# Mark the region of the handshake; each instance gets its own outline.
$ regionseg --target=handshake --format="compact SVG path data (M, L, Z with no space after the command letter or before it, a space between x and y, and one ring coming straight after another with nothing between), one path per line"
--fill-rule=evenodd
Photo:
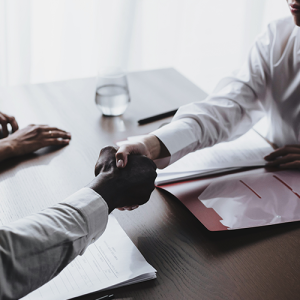
M117 150L113 147L107 146L101 150L98 160L95 167L95 179L87 185L100 195L106 202L109 209L109 213L116 208L123 208L132 209L147 202L154 188L154 182L157 175L156 172L156 165L152 160L143 155L133 154L128 157L128 161L125 168L118 168L116 165L116 157Z

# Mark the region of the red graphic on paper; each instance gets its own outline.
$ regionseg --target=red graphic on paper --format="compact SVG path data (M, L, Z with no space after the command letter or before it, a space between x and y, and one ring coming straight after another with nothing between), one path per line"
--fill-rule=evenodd
M257 197L261 199L261 196L260 196L249 186L243 181L242 180L238 180L243 184L254 193Z
M293 193L299 198L300 198L299 194L298 194L295 192L293 190L290 186L278 177L275 175L272 176L284 185L290 190L293 192L291 193Z

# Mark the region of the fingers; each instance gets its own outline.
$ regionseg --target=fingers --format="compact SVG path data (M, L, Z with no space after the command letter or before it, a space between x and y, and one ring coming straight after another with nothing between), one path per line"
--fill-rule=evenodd
M71 136L72 135L68 132L64 130L60 129L56 127L52 127L45 125L34 125L32 126L37 126L42 132L49 132L53 134L55 133L58 134L67 134ZM31 126L33 125L29 125Z
M291 162L300 161L300 154L288 154L284 156L276 159L267 163L266 166L276 166L287 163Z
M122 145L121 145L116 154L116 164L118 168L125 168L128 162L128 156L131 154L139 154L147 156L149 156L148 150L147 150L145 145L141 142L133 142L135 143L130 143Z
M18 124L14 117L11 118L13 118L10 123L12 127L12 132L16 132L19 128Z
M282 164L279 166L281 170L282 169L298 169L299 171L300 167L300 160L298 161L291 162L283 164Z
M6 119L4 116L0 115L0 122L2 129L2 134L4 138L8 136L7 120Z
M37 143L39 140L42 146L43 147L55 145L61 145L63 146L69 144L71 138L71 134L70 133L55 127L51 127L46 125L30 125L27 127L31 128L31 130L33 134L33 138Z
M95 166L95 176L97 176L103 168L103 171L106 171L111 168L111 167L115 161L115 155L117 151L114 147L110 146L105 146L107 147L102 148L99 155L98 159Z
M300 145L287 145L283 147L276 150L265 157L265 158L268 162L265 166L274 167L280 167L280 169L300 169Z
M300 145L288 145L281 148L275 150L275 151L264 157L265 160L270 161L271 161L277 158L277 157L284 156L288 154L294 153L295 154L300 154Z
M134 210L140 206L138 205L134 205L136 206L128 206L117 208L118 210L122 211L126 210L130 211Z
M7 115L3 113L0 113L0 123L2 127L2 129L3 137L7 137L9 133L8 131L7 124L10 124L12 128L13 133L14 132L18 130L18 125L14 117L12 116Z
M128 159L128 155L130 155L130 152L127 150L128 146L124 145L118 149L118 150L115 156L116 158L116 164L118 168L123 168L127 165Z
M71 137L71 135L70 133L63 130L59 129L55 127L51 127L43 125L39 126L42 128L42 133L43 145L46 146L51 146L55 145L60 146L68 145L70 141Z
M53 138L58 139L56 138L67 139L71 139L71 134L65 131L56 129L57 130L48 130L43 132L43 136L46 138Z
M49 138L51 139L46 139L43 141L43 145L44 147L49 146L58 145L65 146L63 145L68 145L70 141L69 139L63 139Z
M13 116L8 116L10 115L3 114L6 118L8 122L11 126L12 128L12 132L14 132L18 130L19 128L18 124Z
M52 127L45 125L29 125L36 134L36 138L39 138L44 140L55 139L63 139L70 140L71 138L71 134L68 132L64 130L60 129L56 127Z

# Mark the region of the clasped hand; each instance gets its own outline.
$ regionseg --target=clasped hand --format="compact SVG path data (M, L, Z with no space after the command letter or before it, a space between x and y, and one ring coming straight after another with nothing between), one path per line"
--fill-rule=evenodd
M152 160L142 155L133 154L128 157L128 161L126 167L117 169L115 155L117 151L114 147L109 146L102 149L95 167L95 178L88 186L102 196L107 203L109 208L109 212L116 208L125 207L134 207L146 203L149 199L151 194L154 189L154 182L157 175L156 172L156 165Z

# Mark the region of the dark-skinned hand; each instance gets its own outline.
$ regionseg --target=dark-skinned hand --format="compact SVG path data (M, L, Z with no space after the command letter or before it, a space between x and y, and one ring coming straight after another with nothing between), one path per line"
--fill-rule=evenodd
M7 125L10 124L12 129L12 132L15 132L19 129L18 124L13 116L10 116L1 112L0 113L0 121L2 132L2 134L3 138L7 137L9 133L8 130Z
M156 172L156 166L152 160L142 155L130 155L126 167L121 169L117 168L115 156L117 150L113 147L108 146L102 149L95 167L95 173L96 177L88 186L103 197L103 199L107 202L110 212L114 209L120 207L132 207L144 204L149 200L151 194L154 189L154 182L157 175Z
M265 165L267 166L272 167L278 167L281 169L296 169L300 170L300 145L287 145L285 146L277 149L273 152L266 156L265 159L269 162Z
M1 140L10 144L12 156L18 156L27 154L35 151L41 148L48 146L58 145L63 146L69 144L71 137L70 133L55 127L51 127L46 125L30 125L26 127L17 131L5 139Z

